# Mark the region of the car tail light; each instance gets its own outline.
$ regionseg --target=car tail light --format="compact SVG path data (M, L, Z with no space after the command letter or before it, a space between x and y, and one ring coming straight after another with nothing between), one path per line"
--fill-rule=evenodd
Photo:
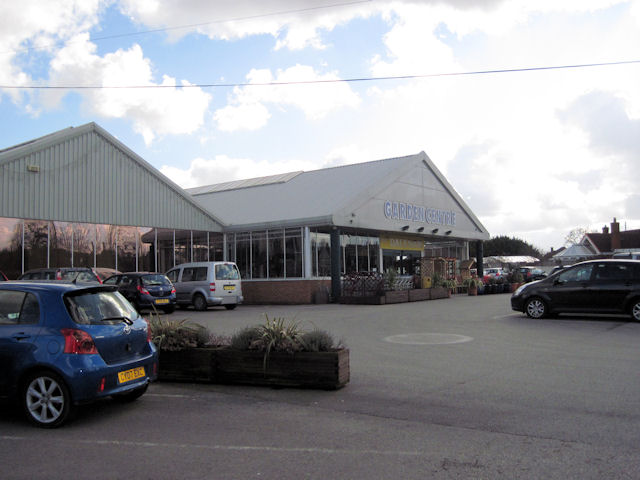
M105 388L106 377L102 377L101 381L100 382L98 390L99 392L103 392Z
M176 290L174 286L171 291L171 294L176 294Z
M57 270L56 273L56 277L55 275L56 280L62 280L62 275L60 270Z
M137 289L139 292L140 293L146 295L150 295L149 291L145 288L139 285L138 284Z
M216 283L210 283L210 290L211 292L215 292L216 289L215 284Z
M98 352L93 339L87 332L77 329L62 329L61 332L63 334L65 341L64 353L75 354L97 354Z

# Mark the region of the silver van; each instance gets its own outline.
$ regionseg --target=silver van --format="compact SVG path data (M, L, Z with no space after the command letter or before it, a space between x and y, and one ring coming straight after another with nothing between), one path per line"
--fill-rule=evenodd
M208 306L222 305L229 310L233 309L239 304L243 302L241 279L239 271L235 263L231 262L194 262L179 265L168 271L166 275L174 285L176 290L176 301L179 308L193 305L195 309L201 311L206 310Z

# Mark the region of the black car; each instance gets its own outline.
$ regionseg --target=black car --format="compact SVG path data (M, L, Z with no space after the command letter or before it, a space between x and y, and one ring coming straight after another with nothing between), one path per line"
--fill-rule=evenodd
M139 311L146 308L158 308L167 313L172 313L176 307L176 290L171 282L164 274L148 272L130 272L111 276L102 283L109 285L116 285L120 293Z
M548 314L561 313L586 313L629 314L635 321L640 321L640 260L592 260L567 267L550 277L523 285L514 293L511 299L512 309L526 313L531 318L542 318Z
M18 280L51 280L66 281L88 283L102 283L101 279L92 268L84 267L63 267L59 268L39 268L26 271L18 277Z

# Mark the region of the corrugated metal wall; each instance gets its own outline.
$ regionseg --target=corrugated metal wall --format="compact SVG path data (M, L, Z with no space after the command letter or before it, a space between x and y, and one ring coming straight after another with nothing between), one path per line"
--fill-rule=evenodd
M37 148L41 144L36 141L32 145L16 148L16 152L5 151L0 160L0 216L19 218L182 229L221 231L221 227L217 222L162 179L93 129L84 128L81 134L78 128L73 135L60 135L60 141Z

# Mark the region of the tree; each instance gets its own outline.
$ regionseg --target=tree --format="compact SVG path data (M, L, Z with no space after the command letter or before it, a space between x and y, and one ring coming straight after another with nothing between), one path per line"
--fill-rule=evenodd
M579 227L573 229L569 232L565 238L565 246L578 245L586 233L588 233L588 229Z
M520 239L514 237L510 238L506 236L498 236L490 239L490 240L483 242L483 257L494 256L532 256L538 258L543 258L543 253L532 245ZM470 256L476 256L475 247L475 243L471 243L470 248Z

